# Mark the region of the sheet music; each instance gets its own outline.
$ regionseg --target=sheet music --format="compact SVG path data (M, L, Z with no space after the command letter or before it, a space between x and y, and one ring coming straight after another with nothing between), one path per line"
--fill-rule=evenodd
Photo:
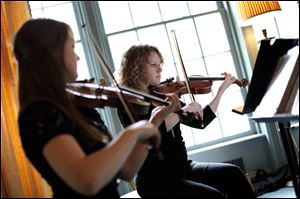
M298 90L294 103L293 108L292 106L291 114L298 115L299 115L299 90Z
M288 84L298 56L299 54L299 47L298 45L293 48L289 50L287 54L280 58L278 63L276 67L276 70L273 76L270 84L268 89L259 106L258 106L253 114L254 117L269 116L273 115L275 114ZM295 100L292 112L294 114L298 114L299 116L299 99Z

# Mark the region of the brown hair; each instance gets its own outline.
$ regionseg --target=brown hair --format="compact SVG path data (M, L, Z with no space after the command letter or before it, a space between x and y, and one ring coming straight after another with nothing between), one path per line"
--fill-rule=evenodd
M147 63L149 55L154 51L158 54L161 60L161 64L165 63L164 62L162 55L158 49L157 47L149 45L142 44L140 45L134 45L132 46L123 54L121 62L120 70L118 75L120 76L119 83L122 85L133 88L138 90L142 89L140 83L145 82L149 79L143 75L143 70L145 63Z
M69 74L66 66L64 62L64 48L71 28L65 23L50 19L32 19L26 22L25 22L16 35L14 45L14 51L16 58L18 61L19 83L19 93L20 111L36 100L42 99L50 101L59 106L70 119L75 127L79 128L80 133L82 134L88 135L94 139L100 139L106 142L108 138L102 134L95 128L91 126L77 110L65 90L66 83L69 78Z

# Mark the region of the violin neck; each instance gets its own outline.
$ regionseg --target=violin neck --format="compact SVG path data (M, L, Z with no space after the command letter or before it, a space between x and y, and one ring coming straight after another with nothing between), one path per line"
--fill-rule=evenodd
M199 81L204 80L202 81L206 80L210 80L212 81L219 80L225 80L225 78L223 77L205 77L198 75L200 76L196 75L192 75L194 76L190 76L189 79L190 80L201 80Z
M174 77L170 77L172 78L168 78L164 81L162 83L161 81L159 85L166 83L171 83L174 79ZM155 87L154 85L153 87Z
M95 80L95 78L89 78L91 79L77 80L73 82L75 83L93 83Z
M221 80L225 80L225 77L204 77L200 75L192 75L194 76L190 76L189 79L189 80L193 81L191 80L198 81L212 81ZM238 80L237 78L236 81L234 83L243 88L247 86L248 84L248 80L246 79Z

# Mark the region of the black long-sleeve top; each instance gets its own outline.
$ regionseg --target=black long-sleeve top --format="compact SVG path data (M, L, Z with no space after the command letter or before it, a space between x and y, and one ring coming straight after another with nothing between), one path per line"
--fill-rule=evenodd
M178 123L169 131L167 131L164 121L159 127L161 134L162 140L160 150L164 156L163 160L158 159L156 151L151 149L142 167L138 173L137 180L137 185L141 181L152 183L153 178L153 183L160 179L170 179L184 176L187 168L188 162L187 152L180 128L180 123ZM198 128L205 128L216 116L208 105L203 110L203 126L199 124L199 120L193 120L188 124L184 123L187 125ZM130 121L125 112L118 108L118 113L120 120L124 127L130 125ZM138 116L138 120L149 119L151 115L151 112L155 107L151 104L148 114L143 116Z

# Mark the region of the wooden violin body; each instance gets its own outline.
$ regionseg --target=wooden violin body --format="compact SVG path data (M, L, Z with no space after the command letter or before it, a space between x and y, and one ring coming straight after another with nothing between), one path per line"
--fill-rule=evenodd
M153 87L153 88L151 91L152 94L158 96L164 97L166 93L172 93L178 95L180 98L183 94L187 94L188 92L188 90L185 82L183 81L179 81L181 82L174 82L161 84L157 86ZM211 92L211 88L212 82L210 81L194 81L190 83L191 92L194 94L203 94Z
M156 86L151 87L150 90L151 93L156 96L163 97L166 95L164 94L171 93L176 94L180 97L181 95L186 94L189 92L187 88L186 83L185 81L173 81L174 78L169 78L169 79L162 83ZM211 88L213 84L213 81L219 80L223 80L226 78L220 77L209 77L195 76L191 76L189 79L189 83L190 89L192 94L204 94L209 93L211 92ZM236 80L234 83L238 85L243 88L248 85L248 80L244 79L240 80Z
M121 93L117 88L102 86L96 84L90 83L86 83L76 82L74 83L69 83L66 88L66 91L72 95L75 99L76 105L82 107L93 108L97 107L99 108L108 107L112 107L117 108L123 106L118 96L118 92ZM150 103L149 101L145 101L144 97L137 95L131 93L126 91L122 91L123 96L133 112L139 114L147 114L149 109Z
M90 83L84 83L80 82L76 82L67 84L66 90L74 99L76 105L80 107L93 108L102 108L106 107L119 108L124 108L118 96L118 93L122 92L122 95L131 111L138 115L145 115L149 113L149 108L152 101L159 103L163 105L168 105L168 102L160 98L144 93L140 93L137 91L132 89L121 87L122 91L118 90L118 88L102 86L96 84ZM187 113L179 110L175 112L177 113L186 121L190 120L195 116L191 113Z

